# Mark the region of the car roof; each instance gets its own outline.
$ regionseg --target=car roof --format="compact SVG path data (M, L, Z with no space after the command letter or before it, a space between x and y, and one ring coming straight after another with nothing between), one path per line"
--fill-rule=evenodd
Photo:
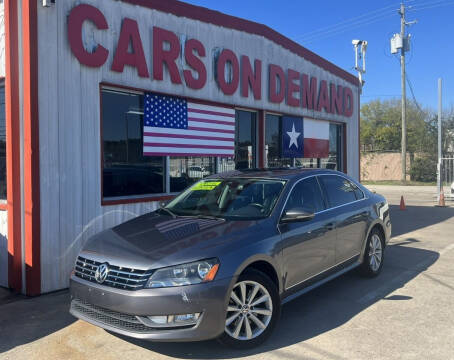
M223 178L221 179L234 178L259 178L278 179L282 179L289 180L297 178L301 178L313 175L332 174L336 174L345 175L345 174L334 170L313 168L295 168L286 167L280 168L247 169L228 171L211 175L206 177L206 179Z

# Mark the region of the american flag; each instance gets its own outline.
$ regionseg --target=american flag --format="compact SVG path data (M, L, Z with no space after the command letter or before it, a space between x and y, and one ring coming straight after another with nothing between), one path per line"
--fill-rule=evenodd
M200 156L233 157L234 153L235 123L235 112L232 108L195 103L179 98L151 93L146 93L144 108L144 125L143 152L145 156Z

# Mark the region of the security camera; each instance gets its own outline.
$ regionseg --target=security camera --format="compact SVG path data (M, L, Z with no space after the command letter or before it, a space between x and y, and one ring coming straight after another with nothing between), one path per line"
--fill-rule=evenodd
M361 40L352 40L352 44L356 46L362 44L363 41Z

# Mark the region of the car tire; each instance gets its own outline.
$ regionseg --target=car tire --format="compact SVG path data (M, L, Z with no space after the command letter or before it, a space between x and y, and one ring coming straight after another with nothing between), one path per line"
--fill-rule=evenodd
M383 233L375 228L369 234L365 251L363 261L360 268L360 272L363 276L370 277L376 277L380 273L383 266L384 258L385 243Z
M247 349L255 347L264 342L271 334L280 316L281 306L279 294L276 286L270 278L265 274L257 270L251 269L240 275L230 294L226 315L225 330L218 340L224 345L238 349Z

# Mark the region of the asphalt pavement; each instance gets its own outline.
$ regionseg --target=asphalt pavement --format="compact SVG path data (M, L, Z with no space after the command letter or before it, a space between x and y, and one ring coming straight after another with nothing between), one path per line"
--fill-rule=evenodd
M67 360L80 359L223 359L374 359L454 359L454 207L435 207L435 187L370 186L387 197L391 205L391 216L393 224L393 237L386 251L383 272L376 279L363 279L353 271L283 306L281 320L271 338L263 346L247 351L235 351L223 347L215 341L196 343L151 343L118 336L76 319L68 314L69 297L67 290L34 298L15 297L4 290L0 291L0 359L63 359ZM398 205L403 194L407 210L401 212Z

